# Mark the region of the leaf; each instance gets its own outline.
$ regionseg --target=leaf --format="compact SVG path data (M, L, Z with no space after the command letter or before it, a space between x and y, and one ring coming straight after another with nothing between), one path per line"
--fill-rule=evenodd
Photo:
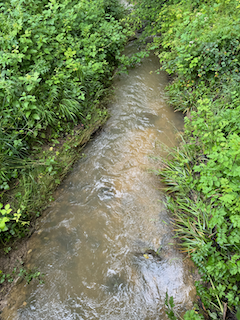
M34 114L32 115L33 119L38 120L40 120L40 116L38 114Z
M239 228L240 230L240 217L237 213L237 215L231 215L230 219L233 224L233 225L235 228Z
M174 303L173 296L171 296L169 300L170 307L173 308L174 308L175 304Z
M28 119L31 113L31 111L27 111L25 115L27 119Z
M26 89L29 93L33 88L34 86L31 84L26 86Z
M10 219L6 217L2 217L4 218L0 218L0 227L1 231L5 231L8 230L7 226L6 225L6 221L7 223Z
M237 311L236 316L237 320L240 320L240 307L237 307Z
M223 202L231 204L232 202L235 198L236 197L232 194L224 194L226 195L222 196L220 200Z
M45 48L44 51L44 53L49 54L50 54L50 52L48 48Z

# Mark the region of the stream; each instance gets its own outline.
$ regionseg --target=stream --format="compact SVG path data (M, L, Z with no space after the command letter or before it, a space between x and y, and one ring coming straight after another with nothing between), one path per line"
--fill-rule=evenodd
M4 320L124 320L145 320L168 319L165 313L164 302L166 294L173 296L176 307L180 312L191 307L195 295L194 280L192 274L192 264L174 245L170 216L164 204L164 194L160 191L161 185L158 177L148 170L160 166L154 157L167 155L161 146L162 142L169 147L176 145L176 129L183 130L183 116L175 112L165 103L164 88L168 82L165 72L158 74L154 72L159 66L158 58L152 54L134 69L130 69L128 74L116 76L114 82L115 94L109 109L111 116L104 128L84 150L85 155L74 167L72 171L58 189L55 195L55 200L41 219L40 228L34 233L29 242L26 266L30 268L35 265L44 275L44 285L33 280L28 286L24 281L15 286L8 298L8 304L1 315ZM137 51L133 42L126 49L128 53ZM152 254L149 249L159 252L159 257Z

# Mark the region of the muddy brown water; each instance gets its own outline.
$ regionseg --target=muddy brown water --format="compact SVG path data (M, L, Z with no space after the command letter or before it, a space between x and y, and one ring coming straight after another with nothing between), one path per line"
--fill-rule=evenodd
M29 286L23 282L16 285L8 299L8 305L4 310L2 316L4 320L88 320L93 319L116 320L131 319L146 320L167 319L164 310L164 301L166 292L174 298L177 310L191 307L195 292L189 261L174 247L168 213L162 201L164 196L159 189L159 179L148 171L157 164L149 155L158 153L161 157L161 148L157 148L159 140L169 146L176 144L175 129L181 130L183 126L183 117L165 104L164 91L167 80L165 73L158 74L154 72L159 66L157 58L152 55L134 69L129 70L129 74L117 76L114 82L116 89L114 100L110 107L111 117L100 134L84 149L85 157L80 160L58 191L56 199L40 224L41 228L30 239L27 263L28 267L35 266L45 274L45 283L41 285L33 281ZM141 255L148 249L158 250L161 246L161 260L149 255ZM136 50L133 45L129 45L128 52Z

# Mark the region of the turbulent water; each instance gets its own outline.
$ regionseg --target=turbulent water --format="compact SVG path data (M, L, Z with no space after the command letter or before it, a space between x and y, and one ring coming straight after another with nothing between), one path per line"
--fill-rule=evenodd
M171 243L173 243L169 215L162 201L165 195L161 193L159 179L148 170L158 164L150 155L162 155L159 141L169 146L176 144L175 138L176 128L181 130L183 125L182 115L176 113L165 103L164 90L167 81L165 73L156 74L154 71L159 68L158 59L152 55L127 74L116 77L114 83L116 89L114 100L110 107L111 117L100 134L84 150L85 156L75 166L71 173L56 193L56 199L40 224L41 228L30 239L27 263L28 267L37 266L45 275L45 284L32 283L27 286L22 282L14 288L2 315L4 320L63 320L94 319L111 320L136 319L140 320L167 319L164 310L164 301L166 292L174 297L176 307L180 310L190 306L195 293L189 263ZM148 249L159 250L160 257L152 255ZM131 44L127 50L137 50Z

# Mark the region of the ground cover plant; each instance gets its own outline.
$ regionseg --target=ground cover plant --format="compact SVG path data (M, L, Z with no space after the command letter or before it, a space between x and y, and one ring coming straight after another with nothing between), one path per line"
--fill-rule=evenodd
M107 118L107 112L100 101L104 96L113 76L113 72L120 60L120 54L131 32L130 27L124 19L124 10L117 0L80 0L76 1L68 0L12 0L0 2L0 166L0 240L4 245L13 237L21 237L25 234L32 215L38 215L45 202L49 200L49 192L56 187L79 155L81 147Z
M140 17L147 17L144 23L148 25L147 35L153 35L153 42L149 47L157 51L163 70L167 71L174 79L167 88L170 104L177 110L185 112L185 129L180 146L170 152L169 159L163 163L159 175L165 183L168 194L168 206L173 212L176 235L179 239L181 247L193 259L202 278L196 285L202 304L202 313L206 319L239 319L240 293L240 174L240 91L239 87L240 43L239 23L240 19L240 2L236 0L225 0L185 1L173 0L159 2L161 8L154 12L150 1L145 0L138 3L138 9L141 13ZM201 316L192 311L185 314L184 319L197 319ZM176 320L174 312L170 309L169 316Z

